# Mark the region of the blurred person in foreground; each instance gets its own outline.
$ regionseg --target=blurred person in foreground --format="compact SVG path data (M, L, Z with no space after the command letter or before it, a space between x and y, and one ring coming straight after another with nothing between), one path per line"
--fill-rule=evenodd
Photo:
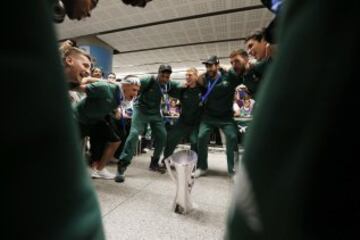
M360 178L355 164L358 160L359 141L354 140L358 137L360 117L352 113L359 108L357 81L358 71L357 67L358 53L360 49L357 38L360 33L360 29L349 24L360 20L358 12L360 1L348 1L344 4L334 0L289 0L285 2L279 24L278 35L279 49L276 57L265 78L264 84L260 90L251 128L245 141L245 153L235 188L235 200L230 211L226 239L302 240L307 239L357 239L360 213L359 206L360 199L358 193ZM349 116L336 115L334 109L340 105ZM334 50L334 46L346 39L345 43L340 50ZM334 99L346 98L348 104L343 106L340 100L334 103Z
M3 144L0 149L3 156L11 156L11 161L4 162L4 168L11 169L17 164L16 171L5 171L3 186L3 193L6 197L3 203L2 213L6 220L3 226L11 235L12 239L104 239L101 217L96 196L86 171L85 162L81 155L78 130L73 119L63 70L58 51L57 41L52 23L54 1L21 1L21 8L18 1L5 1L3 7L8 11L17 11L9 25L9 15L2 14L0 18L0 24L5 35L10 36L0 48L1 69L5 71L5 78L12 79L5 84L10 89L16 89L17 95L11 102L7 101L6 94L2 95L2 108L5 118L0 128L0 139Z

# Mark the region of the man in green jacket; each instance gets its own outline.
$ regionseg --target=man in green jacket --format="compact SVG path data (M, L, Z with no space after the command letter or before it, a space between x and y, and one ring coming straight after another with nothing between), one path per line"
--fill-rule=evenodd
M133 100L140 88L140 81L138 77L129 75L123 79L121 83L113 83L101 81L97 83L101 85L91 84L87 87L93 87L94 89L87 94L88 101L90 100L90 106L88 102L87 104L85 113L91 111L92 107L95 112L104 112L106 116L97 120L95 124L91 124L86 118L84 123L80 123L81 126L85 125L85 129L89 129L90 134L91 154L91 173L93 178L114 179L115 175L106 170L105 166L114 156L119 147L121 142L125 141L126 130L122 124L124 123L126 114L124 106ZM103 111L111 104L113 98L118 96L115 96L109 91L104 91L104 87L111 88L115 86L119 86L120 94L120 105L115 111L111 108L108 109L111 110L107 113ZM100 105L102 101L106 101L106 106L102 106ZM91 104L92 101L96 104ZM103 91L102 93L98 91Z
M96 178L111 179L116 177L105 168L106 164L110 161L121 142L121 137L122 133L117 131L115 124L112 119L118 115L118 108L123 100L124 96L120 91L120 87L116 84L102 81L84 85L83 91L86 93L86 97L75 105L74 110L75 117L79 125L81 137L89 136L95 138L100 138L106 140L107 145L100 157L91 163L91 175Z
M116 182L123 182L125 179L125 173L126 169L130 164L135 152L139 137L144 132L144 126L150 124L152 135L154 138L155 149L150 163L149 169L153 171L160 171L162 174L165 170L159 166L159 160L166 143L166 135L167 135L163 119L160 110L161 100L163 99L164 102L168 101L168 96L172 90L173 91L180 86L174 82L170 81L170 76L172 72L172 69L170 65L160 65L157 76L150 76L140 79L141 85L138 99L134 102L134 111L132 119L131 127L129 136L128 136L123 150L119 158L118 165L118 170L115 179Z
M92 177L107 179L112 179L116 177L105 168L107 162L111 159L120 144L121 134L116 131L115 125L110 117L116 115L116 111L123 100L124 96L118 84L88 78L91 62L91 58L87 53L80 49L72 47L65 51L63 58L65 72L68 77L68 81L74 91L86 93L86 97L74 104L74 113L76 121L80 128L81 139L90 135L92 140L98 138L105 139L108 144L100 156L96 153L98 159L92 162L91 171ZM94 149L98 146L93 146Z
M197 141L198 129L200 121L201 113L201 107L199 106L201 99L202 92L202 88L197 84L198 76L198 70L195 68L189 68L186 72L186 82L187 88L183 88L179 90L172 96L180 100L181 106L181 113L179 118L175 125L171 129L168 133L166 147L164 151L164 159L170 156L174 151L179 142L184 138L190 138L191 150L197 152Z
M233 119L233 106L235 90L237 86L241 84L243 80L241 75L237 73L232 69L227 72L220 70L219 59L215 56L211 56L207 61L203 62L205 64L207 71L205 76L202 80L202 85L207 88L203 95L200 103L203 107L203 113L200 124L198 140L198 168L195 173L196 178L206 174L208 167L207 159L208 155L208 144L211 133L215 127L222 129L226 138L226 153L228 169L228 175L233 176L235 172L234 167L234 160L237 155L237 130L236 125Z
M244 83L250 92L251 96L255 99L260 85L261 87L262 80L268 68L272 62L272 58L275 47L275 45L272 45L265 40L265 30L260 30L262 31L257 31L253 33L246 37L245 42L246 48L248 52L257 62L253 64L249 63L247 66L247 71L244 75Z

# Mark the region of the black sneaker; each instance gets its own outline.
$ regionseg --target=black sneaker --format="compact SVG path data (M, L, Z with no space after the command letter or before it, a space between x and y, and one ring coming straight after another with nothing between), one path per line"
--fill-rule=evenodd
M166 171L166 167L162 166L159 166L158 164L156 165L151 165L149 166L149 170L161 173L162 174L164 174Z
M119 182L120 183L125 181L125 172L127 168L127 165L129 164L125 164L123 161L119 160L118 164L117 171L115 178L114 177L115 182Z
M115 179L114 177L115 182L121 183L125 181L125 174L121 174L118 172L115 177Z
M149 170L161 173L162 174L164 174L166 171L166 167L164 166L160 166L158 163L159 159L153 158L152 156L151 161L149 166Z

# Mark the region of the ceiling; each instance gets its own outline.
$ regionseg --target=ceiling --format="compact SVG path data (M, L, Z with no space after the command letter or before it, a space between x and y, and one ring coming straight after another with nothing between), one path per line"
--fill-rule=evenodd
M172 65L175 73L174 77L179 78L183 77L184 68L192 66L203 69L201 61L211 55L216 55L223 58L223 63L228 63L227 57L232 50L243 47L243 38L253 31L266 26L274 16L266 9L261 7L260 0L153 0L144 9L126 6L119 0L100 0L98 6L93 12L91 18L80 21L71 21L67 20L62 24L57 25L58 40L87 36L94 36L119 51L113 57L113 71L119 75L152 73L157 71L159 64L168 63Z

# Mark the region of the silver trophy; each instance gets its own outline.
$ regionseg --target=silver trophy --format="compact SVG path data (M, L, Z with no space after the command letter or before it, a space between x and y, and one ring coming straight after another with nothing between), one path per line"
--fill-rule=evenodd
M196 169L197 159L197 155L194 151L190 150L182 150L175 153L166 159L165 160L165 164L169 174L171 178L176 184L176 195L174 203L174 210L176 213L183 214L190 212L193 207L193 204L191 200L191 192L194 182L194 173ZM170 166L174 166L176 174L173 174Z

